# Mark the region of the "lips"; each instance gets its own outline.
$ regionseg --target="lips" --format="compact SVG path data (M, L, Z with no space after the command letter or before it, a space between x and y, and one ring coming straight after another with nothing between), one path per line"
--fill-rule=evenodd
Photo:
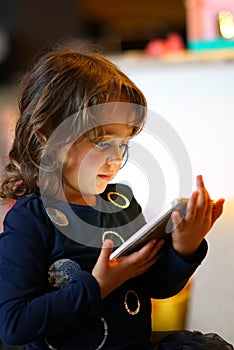
M97 176L103 180L108 181L110 181L112 179L113 175L114 174L100 174Z

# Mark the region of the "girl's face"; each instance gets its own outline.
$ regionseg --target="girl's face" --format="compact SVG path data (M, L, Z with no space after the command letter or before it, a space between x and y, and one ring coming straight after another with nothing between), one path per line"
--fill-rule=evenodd
M65 196L69 203L88 205L96 205L96 194L102 193L105 189L107 185L115 176L118 172L121 166L123 157L127 149L129 140L132 134L132 125L113 123L111 124L103 125L104 135L98 142L91 142L88 138L84 136L74 143L68 152L66 164L63 169L63 185Z

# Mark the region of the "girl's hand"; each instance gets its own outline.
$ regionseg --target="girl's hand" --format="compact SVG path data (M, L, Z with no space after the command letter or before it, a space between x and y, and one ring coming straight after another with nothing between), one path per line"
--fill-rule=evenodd
M179 214L176 210L172 214L172 220L174 225L174 229L172 235L172 243L174 248L177 252L182 258L191 258L193 254L194 254L204 238L220 215L222 214L223 208L224 199L220 199L214 203L211 199L204 185L203 181L202 176L197 176L197 191L193 192L193 193L188 203L185 217L181 219Z
M129 279L144 273L158 260L160 256L159 252L163 244L163 240L151 240L143 247L138 251L126 256L113 260L109 259L111 253L113 249L113 242L108 239L104 241L103 246L101 252L92 272L92 274L96 279L100 287L102 298L104 298L111 292L122 284Z

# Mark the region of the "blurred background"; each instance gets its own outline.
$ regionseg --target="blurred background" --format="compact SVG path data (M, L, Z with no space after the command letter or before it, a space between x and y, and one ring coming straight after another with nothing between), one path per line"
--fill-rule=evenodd
M33 59L57 44L74 45L76 40L76 45L85 44L86 46L95 44L104 52L123 52L131 50L145 50L149 55L159 56L169 51L177 51L184 48L197 49L229 48L234 46L233 38L234 34L233 23L233 0L173 0L161 1L147 0L143 2L131 0L104 0L100 1L90 0L48 0L33 1L0 0L0 81L14 81L16 75L30 65Z
M12 79L17 72L23 70L32 62L32 58L47 50L59 42L70 44L75 40L79 42L84 39L90 43L99 45L106 52L119 52L127 50L142 50L152 38L165 38L170 31L176 31L185 39L185 9L184 2L180 0L157 1L146 0L143 5L140 1L127 0L111 1L104 0L100 1L90 0L48 0L33 1L25 0L17 1L13 0L1 1L0 16L1 46L5 46L5 55L2 47L2 64L5 68L1 70L2 79Z
M234 309L233 256L234 240L233 235L234 219L234 161L233 157L234 141L234 103L234 0L171 0L163 1L147 0L143 2L130 0L98 0L40 0L30 1L0 0L0 164L2 169L7 160L7 155L14 132L14 125L17 118L17 102L18 84L21 76L39 56L57 46L100 52L115 63L136 82L145 94L150 109L162 116L178 134L184 144L190 158L194 179L196 175L202 173L212 198L226 197L223 216L208 235L209 247L208 256L193 278L183 328L205 332L215 332L234 344ZM133 176L132 185L138 201L145 203L148 182ZM174 183L172 176L176 172L170 170L165 176L168 182ZM7 208L1 207L0 215L2 219ZM173 317L173 307L169 313L168 320ZM169 196L174 197L174 188ZM177 328L168 322L168 327Z

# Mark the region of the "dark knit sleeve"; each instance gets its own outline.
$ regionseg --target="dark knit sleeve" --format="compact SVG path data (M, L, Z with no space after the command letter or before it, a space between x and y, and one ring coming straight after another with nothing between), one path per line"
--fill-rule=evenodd
M91 274L85 271L78 271L67 285L57 290L48 291L48 273L50 241L51 239L45 223L25 207L20 206L10 210L6 217L4 224L4 231L0 236L0 278L1 282L0 295L0 336L6 343L15 344L22 344L31 342L35 338L42 337L46 335L61 332L68 332L71 326L81 321L85 317L95 318L100 316L101 310L101 297L98 284Z
M179 292L185 286L189 279L194 273L204 259L207 253L208 247L206 240L203 240L196 253L192 261L188 261L184 260L177 254L172 245L171 239L168 239L162 251L162 256L148 272L139 278L141 282L145 292L148 295L152 298L158 299L171 297ZM143 279L144 283L142 283Z

